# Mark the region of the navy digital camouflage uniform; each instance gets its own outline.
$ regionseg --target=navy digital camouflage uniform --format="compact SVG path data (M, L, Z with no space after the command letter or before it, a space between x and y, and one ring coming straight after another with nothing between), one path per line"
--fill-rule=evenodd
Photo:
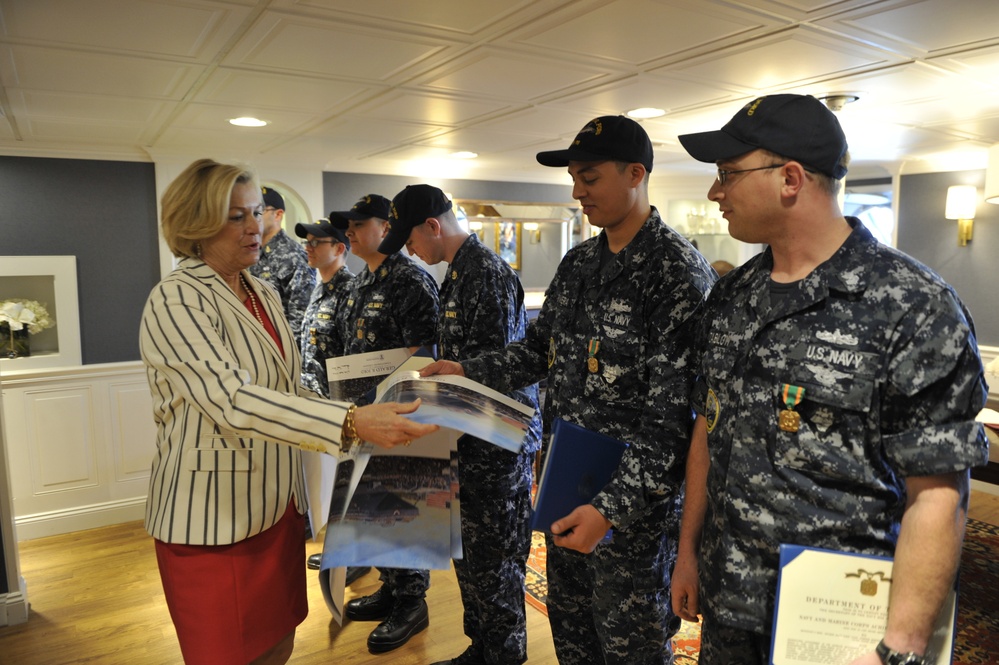
M537 411L519 455L468 435L459 438L458 453L463 558L454 562L464 609L464 632L472 641L468 652L477 662L518 665L526 660L525 571L531 543L530 521L533 456L540 446L541 427L536 383L507 394ZM482 244L475 235L470 235L457 251L440 288L439 358L461 362L485 352L497 350L524 337L527 325L523 288L517 275L508 264Z
M425 270L398 253L387 256L373 274L366 265L351 283L351 291L344 305L341 322L344 332L344 356L403 347L428 346L435 343L439 305L437 284ZM429 571L392 568L381 568L380 573L382 582L391 590L396 598L405 597L424 598L429 585Z
M987 441L975 418L987 395L971 319L954 291L932 271L904 254L878 243L857 219L848 218L854 230L835 255L805 278L776 296L770 278L773 260L769 249L720 281L712 293L697 336L704 353L693 404L707 418L710 461L707 491L708 503L700 554L701 606L705 619L701 658L704 663L745 662L723 648L735 629L766 636L771 630L781 542L887 556L893 554L906 499L904 477L956 472L987 461ZM778 423L780 411L794 410L800 419L796 431L782 431ZM800 403L791 410L782 395L784 384L805 389ZM712 626L721 626L729 638L711 639Z
M249 268L251 274L270 283L279 293L286 316L297 339L301 333L303 318L317 280L315 270L309 266L306 254L302 246L285 233L283 229L279 229L262 250L258 262Z
M687 241L663 223L656 208L630 243L616 255L609 255L605 233L582 243L566 253L548 289L542 310L523 341L509 345L503 352L481 356L463 363L466 376L504 391L548 376L543 418L546 441L557 417L630 443L613 478L591 503L614 525L614 538L587 555L556 546L547 538L548 610L557 655L561 665L603 663L619 665L661 664L670 662L669 640L681 623L670 609L669 582L676 555L683 480L692 419L688 398L693 383L695 360L691 343L691 326L716 275L707 262ZM598 371L589 371L591 349Z
M300 342L302 358L302 386L329 399L329 386L326 368L326 359L342 356L344 347L343 331L339 319L341 306L346 300L350 292L350 283L354 274L344 265L327 282L317 284L312 293L309 304L304 314Z

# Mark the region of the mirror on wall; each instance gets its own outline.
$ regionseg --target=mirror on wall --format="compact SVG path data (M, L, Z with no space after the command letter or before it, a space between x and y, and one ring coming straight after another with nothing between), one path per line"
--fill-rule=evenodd
M456 215L486 246L491 248L516 270L526 291L545 290L554 275L559 262L568 249L582 240L585 232L581 211L577 206L570 204L552 204L488 201L454 198Z
M729 236L727 221L723 219L717 205L700 199L675 199L669 201L666 210L666 222L678 232L683 235L712 263L721 262L730 266L738 266L758 251L758 246L745 245Z
M842 205L844 215L857 217L880 242L890 246L896 246L896 225L891 178L879 178L846 182Z

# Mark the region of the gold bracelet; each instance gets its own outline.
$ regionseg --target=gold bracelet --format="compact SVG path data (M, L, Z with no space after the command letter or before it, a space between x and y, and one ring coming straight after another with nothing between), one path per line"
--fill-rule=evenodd
M341 431L340 448L342 452L348 453L353 446L360 443L360 439L358 436L354 420L355 413L357 408L355 404L352 404L348 407Z

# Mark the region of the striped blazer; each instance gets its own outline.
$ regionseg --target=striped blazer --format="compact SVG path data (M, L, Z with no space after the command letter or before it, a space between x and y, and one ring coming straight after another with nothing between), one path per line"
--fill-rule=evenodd
M300 387L300 352L282 310L281 300L273 288L244 271L244 276L254 287L278 333L285 352L284 358L268 333L220 276L200 260L187 258L154 288L146 303L140 325L140 353L145 364L152 397L157 438L146 508L145 530L163 542L197 545L232 544L264 531L278 521L293 498L300 513L307 511L301 450L338 451L342 423L348 405L323 399Z

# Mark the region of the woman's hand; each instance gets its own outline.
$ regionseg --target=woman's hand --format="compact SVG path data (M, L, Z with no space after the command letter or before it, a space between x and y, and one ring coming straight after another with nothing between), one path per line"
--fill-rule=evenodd
M422 377L437 375L450 375L465 376L463 368L460 364L454 361L444 360L438 360L423 367L418 374Z
M439 430L439 425L417 423L401 415L416 411L420 404L420 399L407 403L392 402L373 404L357 408L354 413L354 425L359 438L385 448L390 448L401 445L408 445L412 440Z

